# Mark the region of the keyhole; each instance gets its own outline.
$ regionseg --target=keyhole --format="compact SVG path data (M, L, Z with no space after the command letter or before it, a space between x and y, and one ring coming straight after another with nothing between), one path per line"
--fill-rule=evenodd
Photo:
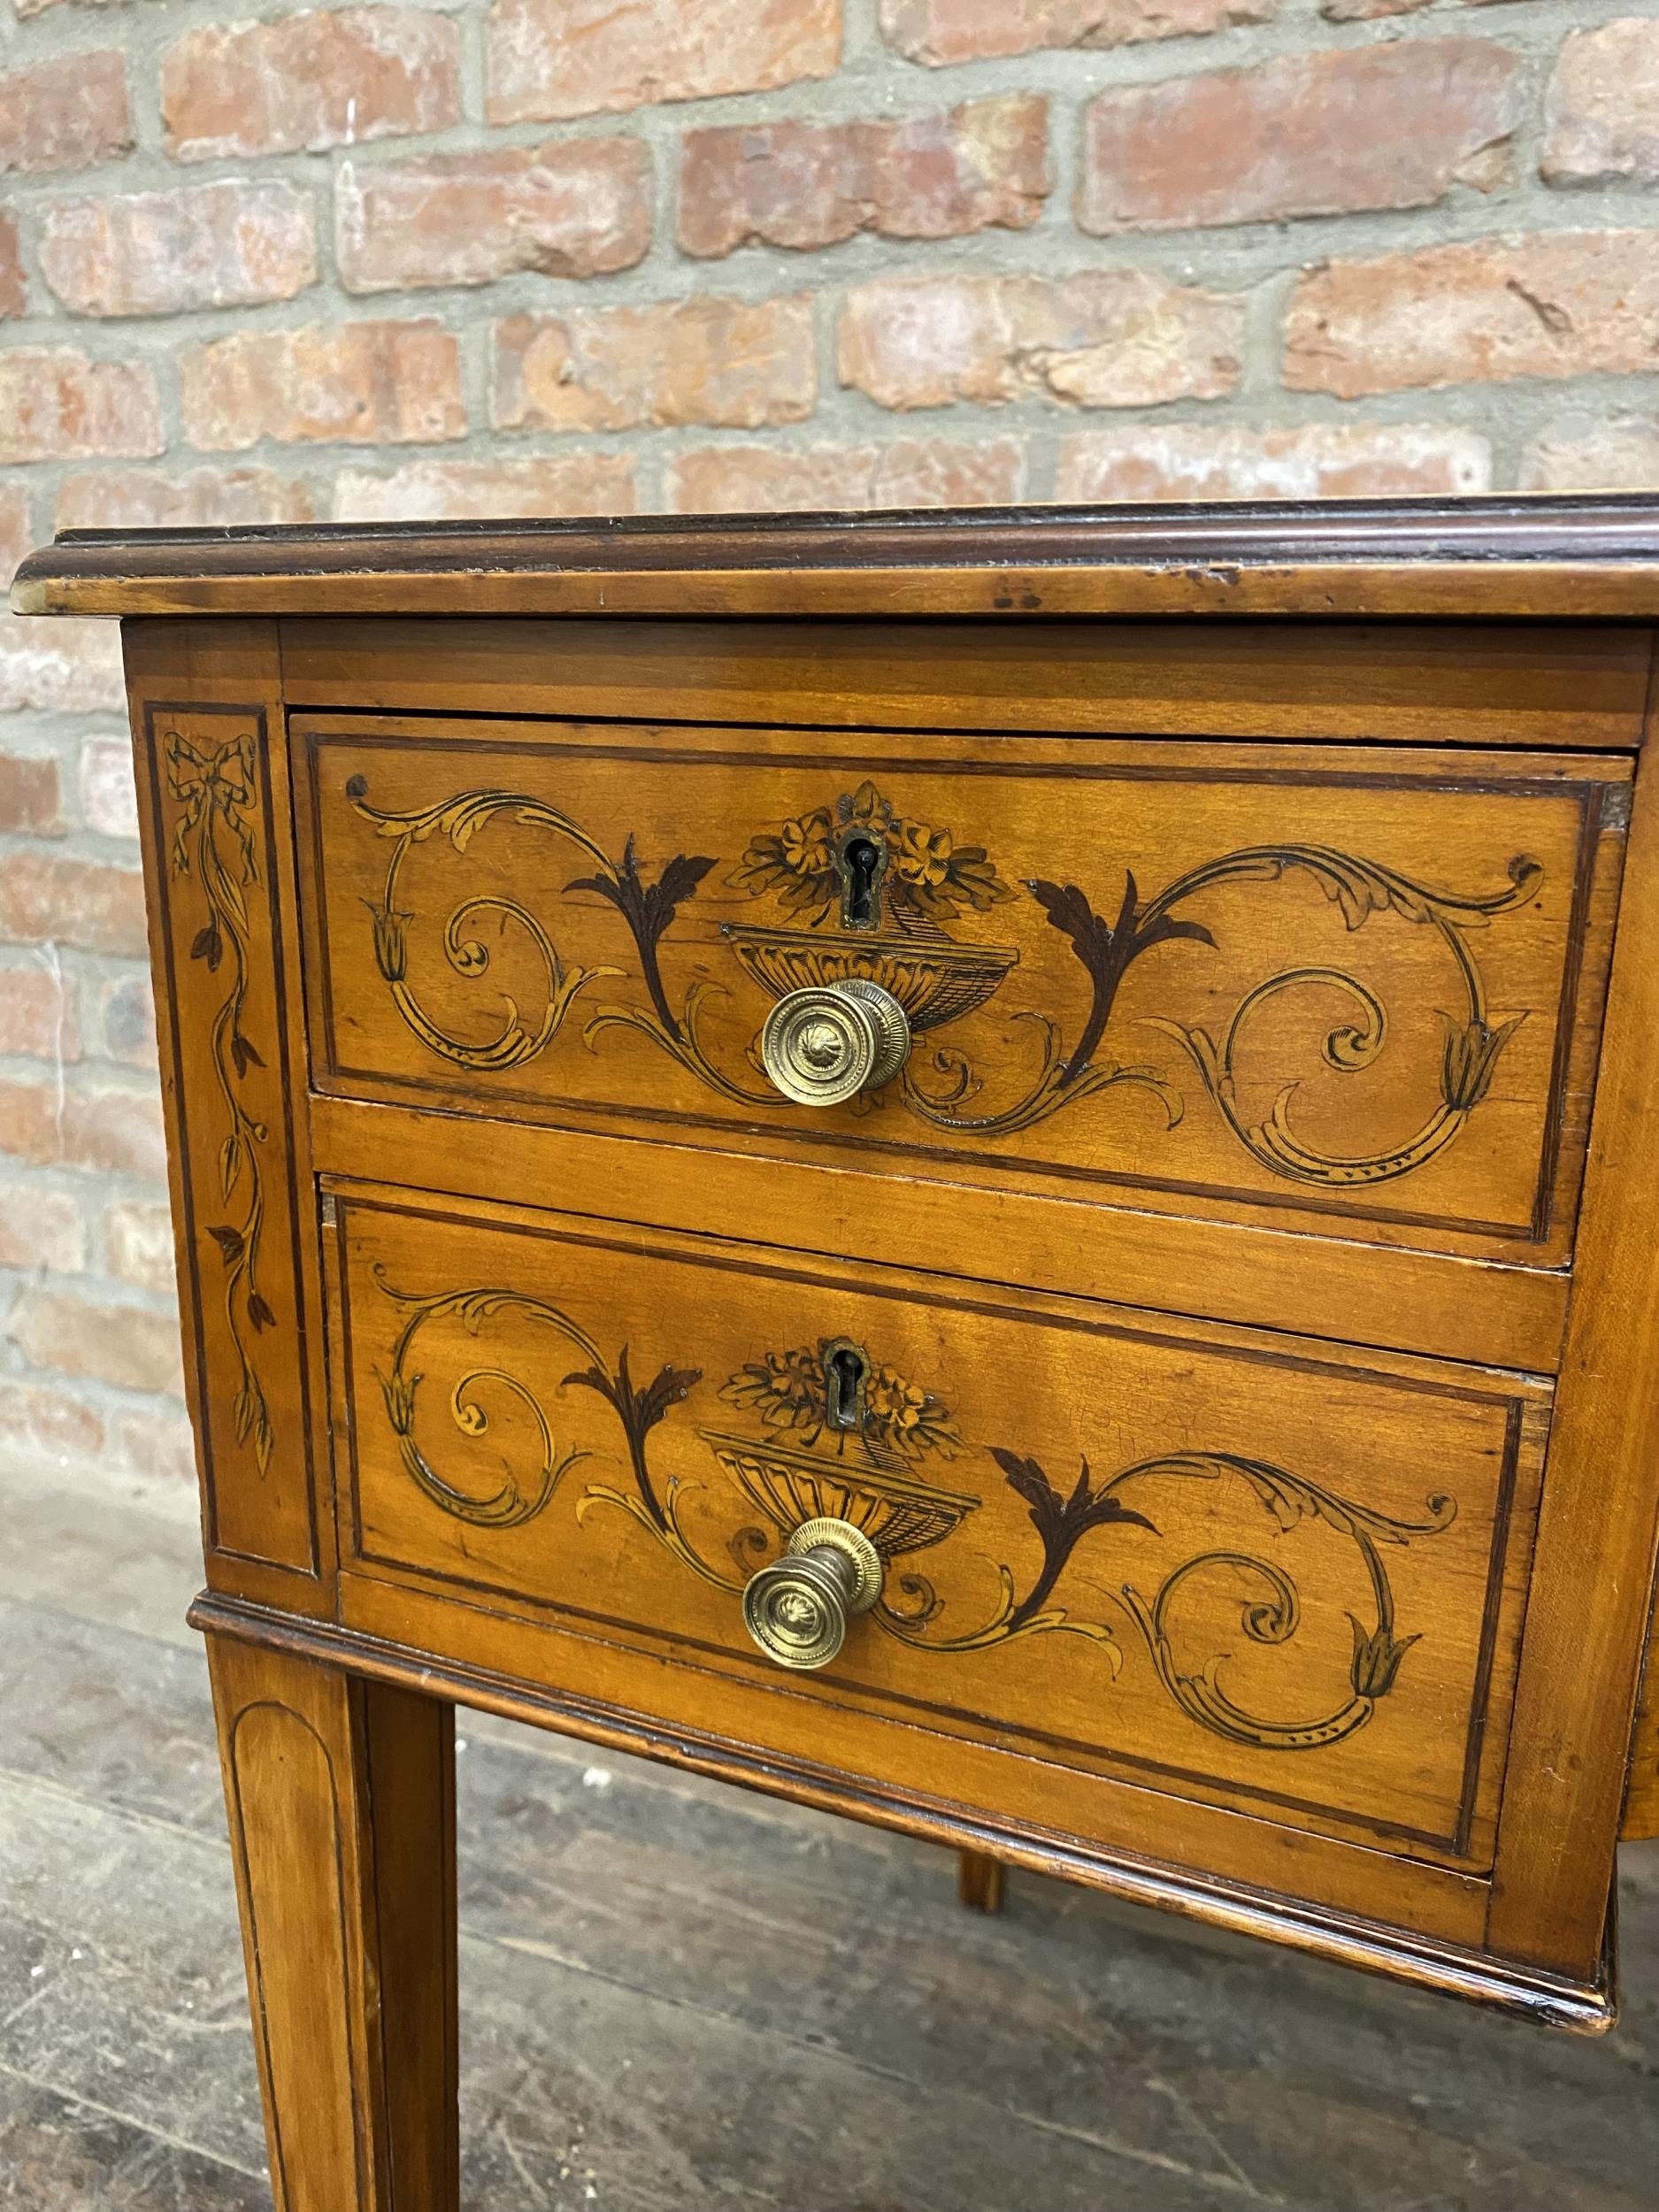
M866 1365L863 1356L849 1345L833 1348L826 1356L827 1420L831 1427L842 1430L855 1430L861 1426L861 1394Z
M844 922L849 926L872 926L878 918L875 907L876 886L882 857L879 846L868 836L858 836L849 840L843 848L842 860L845 875Z

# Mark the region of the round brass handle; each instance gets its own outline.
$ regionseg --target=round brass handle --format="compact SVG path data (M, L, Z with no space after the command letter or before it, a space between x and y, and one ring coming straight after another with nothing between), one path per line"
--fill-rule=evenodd
M784 1556L759 1569L747 1584L743 1597L744 1622L754 1641L769 1658L789 1670L808 1671L826 1666L840 1652L849 1619L870 1610L880 1594L884 1563L871 1540L849 1522L823 1517L805 1524L791 1536Z
M863 1091L879 1089L901 1071L910 1048L910 1028L904 1009L892 994L868 979L855 978L831 984L799 988L781 998L765 1018L759 1041L761 1061L770 1079L787 1098L805 1105L829 1106L843 1103Z

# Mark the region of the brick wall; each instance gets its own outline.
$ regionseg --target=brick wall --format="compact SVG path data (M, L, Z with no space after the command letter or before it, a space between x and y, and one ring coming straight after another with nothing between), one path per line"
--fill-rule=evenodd
M1659 485L1659 6L1589 0L492 0L222 16L210 0L0 0L0 571L57 526L1055 499ZM0 1453L140 1479L187 1472L133 812L113 636L101 626L0 621Z

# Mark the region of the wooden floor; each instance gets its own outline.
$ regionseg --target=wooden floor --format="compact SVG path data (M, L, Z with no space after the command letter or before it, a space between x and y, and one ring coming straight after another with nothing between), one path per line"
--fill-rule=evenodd
M1254 2204L1345 2212L1655 2212L1659 2170L1659 1850L1628 1853L1623 1879L1627 2014L1610 2041L1570 2041L1015 1874L1000 1920L963 1914L948 1857L921 1847L466 1717L460 1764L465 2200L471 2212L1228 2212ZM204 1668L180 1617L192 1585L192 1531L180 1515L13 1486L0 1488L0 2208L49 2212L254 2212L269 2202Z

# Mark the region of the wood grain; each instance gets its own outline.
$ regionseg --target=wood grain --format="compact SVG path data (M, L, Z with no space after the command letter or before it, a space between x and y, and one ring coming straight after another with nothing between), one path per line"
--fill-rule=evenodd
M803 1157L828 1149L891 1175L978 1175L990 1188L1050 1188L1188 1218L1257 1217L1271 1225L1558 1267L1566 1258L1620 856L1626 764L1618 758L1131 743L930 737L802 740L783 732L298 717L300 827L313 1038L326 1088L695 1137L741 1147L758 1134ZM757 1032L777 995L851 964L901 996L916 1029L910 1064L879 1101L813 1111L781 1101L753 1062ZM888 857L868 931L841 925L833 841L869 815ZM1468 1039L1479 1041L1464 1077L1446 1071Z
M631 620L619 652L617 624L591 619L493 621L455 613L445 620L339 619L282 622L285 694L294 707L376 709L396 704L425 711L856 727L918 728L1525 747L1634 748L1643 738L1653 638L1644 629L1440 623L1409 626L1308 622L1165 625L1106 622L990 626L979 623Z
M1018 621L1054 615L1630 615L1651 618L1659 545L1650 500L1632 496L1003 510L847 516L627 518L495 525L65 533L54 548L24 561L12 588L16 611L130 614L202 612L449 613L461 588L477 611L495 613L972 614Z
M1659 785L1641 779L1632 823L1624 916L1615 956L1609 1019L1599 1073L1576 1272L1517 1693L1510 1779L1506 1790L1490 1924L1494 1947L1570 1974L1586 1970L1607 1904L1659 1540L1659 1202L1648 1136L1659 1079Z
M338 1192L340 1436L350 1439L349 1555L368 1570L520 1607L570 1640L592 1640L763 1686L772 1672L745 1634L738 1595L799 1519L839 1512L891 1549L887 1601L827 1671L794 1686L767 1732L786 1750L826 1725L825 1705L906 1718L914 1755L949 1793L956 1743L991 1739L1046 1766L1051 1809L1077 1834L1113 1835L1112 1777L1477 1868L1488 1863L1503 1724L1548 1393L1535 1382L1307 1346L752 1249L739 1258L692 1240L613 1232L518 1209L453 1211L393 1192ZM818 1347L846 1340L867 1354L869 1416L856 1438L826 1433Z
M383 1683L354 1678L327 1665L211 1635L208 1642L277 2212L394 2212L403 2205L453 2212L458 2208L452 1708Z
M310 1177L304 1116L303 1005L295 979L293 867L275 630L268 624L222 623L126 644L186 1351L186 1381L196 1432L209 1561L229 1587L313 1611L326 1607L334 1534L318 1406L303 1350L318 1314L314 1233L299 1197Z
M348 1574L342 1578L342 1624L312 1622L209 1593L196 1601L189 1619L202 1631L344 1667L369 1679L421 1686L424 1693L615 1750L625 1751L955 1848L978 1849L1000 1860L1217 1926L1583 2033L1603 2033L1617 2019L1609 1953L1586 1984L1500 1961L1480 1947L1486 1886L1421 1867L1408 1870L1416 1894L1409 1896L1393 1860L1300 1840L1281 1856L1278 1831L1254 1837L1256 1875L1233 1878L1218 1870L1239 1850L1238 1821L1197 1808L1174 1808L1179 1839L1192 1824L1205 1831L1212 1871L1198 1876L1168 1863L1165 1807L1153 1800L1143 1832L1145 1849L1102 1854L1044 1825L1041 1809L995 1817L890 1787L871 1774L840 1774L815 1763L767 1755L675 1713L641 1723L613 1707L542 1686L529 1663L498 1672L480 1655L492 1645L498 1659L522 1658L535 1632L505 1617L477 1623L473 1611ZM1432 1888L1437 1932L1425 1933L1419 1916ZM447 1640L472 1648L449 1660L432 1655Z

